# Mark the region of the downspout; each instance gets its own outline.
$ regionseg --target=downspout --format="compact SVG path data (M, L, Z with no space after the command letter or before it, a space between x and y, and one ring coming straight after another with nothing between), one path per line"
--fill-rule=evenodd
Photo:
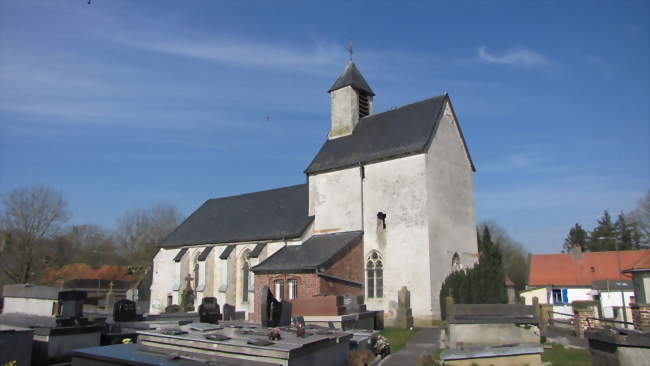
M360 181L361 205L361 231L365 233L364 222L364 216L365 218L364 211L364 190L365 170L365 166L361 163L359 163L360 172L360 176L361 182Z

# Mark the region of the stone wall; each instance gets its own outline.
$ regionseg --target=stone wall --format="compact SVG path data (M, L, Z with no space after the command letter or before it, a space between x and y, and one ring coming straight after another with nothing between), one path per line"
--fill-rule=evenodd
M632 312L632 316L635 329L640 330L646 332L650 332L650 304L632 304L631 306Z

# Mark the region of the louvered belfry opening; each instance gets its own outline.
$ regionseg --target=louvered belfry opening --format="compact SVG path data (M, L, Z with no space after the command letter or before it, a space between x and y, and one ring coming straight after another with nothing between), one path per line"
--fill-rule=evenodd
M359 118L362 118L369 115L370 113L369 97L367 93L359 92Z

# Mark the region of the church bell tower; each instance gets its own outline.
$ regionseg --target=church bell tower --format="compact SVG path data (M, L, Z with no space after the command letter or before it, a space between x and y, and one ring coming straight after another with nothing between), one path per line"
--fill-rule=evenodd
M374 93L361 74L353 61L349 61L343 72L328 91L331 98L331 129L328 135L328 139L334 139L351 134L361 118L372 114Z

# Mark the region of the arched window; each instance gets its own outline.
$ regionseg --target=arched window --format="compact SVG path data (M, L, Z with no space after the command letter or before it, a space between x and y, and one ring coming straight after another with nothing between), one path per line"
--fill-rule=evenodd
M372 251L368 257L366 265L367 277L367 298L383 298L383 260L380 254L376 251Z
M459 257L458 253L454 253L452 260L451 267L452 271L457 271L461 269L460 257Z
M241 260L242 258L242 302L249 302L249 293L252 289L252 274L250 270L250 251L246 250L242 255Z
M201 252L201 250L197 250L194 255L193 257L192 264L192 274L194 281L194 285L193 287L195 291L198 289L199 283L199 278L200 274L199 267L199 256Z

